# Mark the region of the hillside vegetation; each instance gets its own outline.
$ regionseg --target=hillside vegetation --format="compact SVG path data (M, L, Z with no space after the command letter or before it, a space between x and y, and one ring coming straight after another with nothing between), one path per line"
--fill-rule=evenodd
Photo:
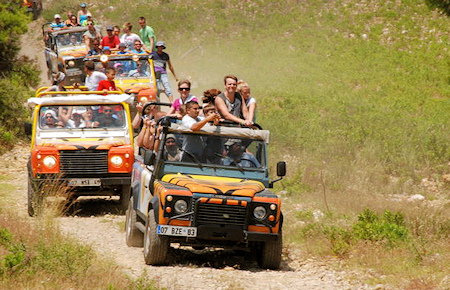
M312 255L339 256L349 266L373 268L375 272L371 283L388 282L412 288L445 287L450 259L449 187L448 182L450 151L449 143L450 99L448 49L450 30L446 14L428 5L439 1L412 0L378 1L343 0L329 1L321 0L287 1L204 0L194 1L166 0L152 1L89 1L89 9L100 24L121 24L128 20L137 26L137 18L143 15L155 30L158 40L165 40L178 76L192 79L197 96L210 87L223 88L222 79L225 74L232 73L248 82L258 102L257 121L272 132L271 144L272 162L283 159L288 162L289 176L277 185L279 192L285 196L286 240L297 244ZM49 21L54 13L79 10L70 0L52 1L51 9L45 11L44 15ZM416 193L425 198L421 201L407 201Z

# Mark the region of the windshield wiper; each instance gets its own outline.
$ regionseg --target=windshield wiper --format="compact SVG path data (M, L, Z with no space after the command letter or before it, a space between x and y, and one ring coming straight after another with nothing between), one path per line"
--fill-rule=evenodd
M199 168L203 168L203 165L194 154L184 149L179 149L183 152L190 156L195 162L197 164L201 167Z

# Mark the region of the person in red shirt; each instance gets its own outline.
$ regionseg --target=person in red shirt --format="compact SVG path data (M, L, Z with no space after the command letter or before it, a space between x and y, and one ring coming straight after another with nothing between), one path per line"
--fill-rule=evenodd
M110 25L106 27L107 35L101 41L101 47L108 47L112 50L118 50L120 42L120 40L118 36L114 34L113 33L113 26L110 26Z
M106 93L107 95L107 91L115 91L117 90L114 80L116 73L115 69L113 67L109 67L108 69L107 67L106 73L107 79L105 80L100 81L98 86L97 91L103 91L105 95Z

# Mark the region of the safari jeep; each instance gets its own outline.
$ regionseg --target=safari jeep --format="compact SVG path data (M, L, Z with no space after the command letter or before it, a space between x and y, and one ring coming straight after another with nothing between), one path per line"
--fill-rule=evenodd
M131 173L134 160L133 139L129 109L130 95L110 91L108 95L100 95L101 92L82 92L66 91L64 92L54 92L40 93L34 98L28 99L28 104L34 108L32 120L31 137L31 152L28 164L28 212L31 217L37 214L45 194L44 183L56 181L61 182L64 187L69 189L71 195L66 197L73 200L80 196L105 196L120 195L121 206L125 209L129 198Z
M66 84L71 85L75 83L84 83L83 60L87 53L86 45L83 39L83 35L88 28L86 27L73 27L54 31L50 31L47 23L42 28L45 44L45 55L49 76L53 73L60 71L64 72L66 75Z
M262 268L278 269L281 261L283 216L281 210L281 200L269 188L285 174L285 162L277 163L277 174L281 177L270 182L266 152L270 131L220 126L213 126L194 132L180 125L172 123L164 117L160 123L163 129L156 137L157 152L140 149L140 154L136 156L133 168L131 187L132 192L126 213L126 242L128 246L143 246L145 263L152 265L163 265L168 263L168 253L171 243L177 243L181 246L190 246L196 249L215 247L243 250L252 253ZM182 142L188 142L192 137L203 142L201 154L191 152Z
M26 8L27 10L27 12L32 13L33 19L34 20L36 20L39 16L41 12L43 7L42 2L42 0L22 0L22 2L21 6Z
M85 61L90 60L103 65L96 66L96 68L104 65L113 66L116 70L115 80L116 86L125 92L135 97L135 102L140 102L144 104L152 101L156 101L156 97L157 89L153 61L148 54L125 54L121 55L114 54L110 55L99 55L86 57Z

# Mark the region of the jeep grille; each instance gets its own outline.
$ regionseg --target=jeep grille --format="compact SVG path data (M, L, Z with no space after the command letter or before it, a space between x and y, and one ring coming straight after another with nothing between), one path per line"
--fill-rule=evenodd
M197 203L196 224L197 226L202 225L227 225L240 226L244 227L246 219L246 208L242 206L221 204L203 203Z
M69 150L65 151L60 151L60 166L61 172L67 175L84 175L101 174L108 173L108 151L102 150Z

